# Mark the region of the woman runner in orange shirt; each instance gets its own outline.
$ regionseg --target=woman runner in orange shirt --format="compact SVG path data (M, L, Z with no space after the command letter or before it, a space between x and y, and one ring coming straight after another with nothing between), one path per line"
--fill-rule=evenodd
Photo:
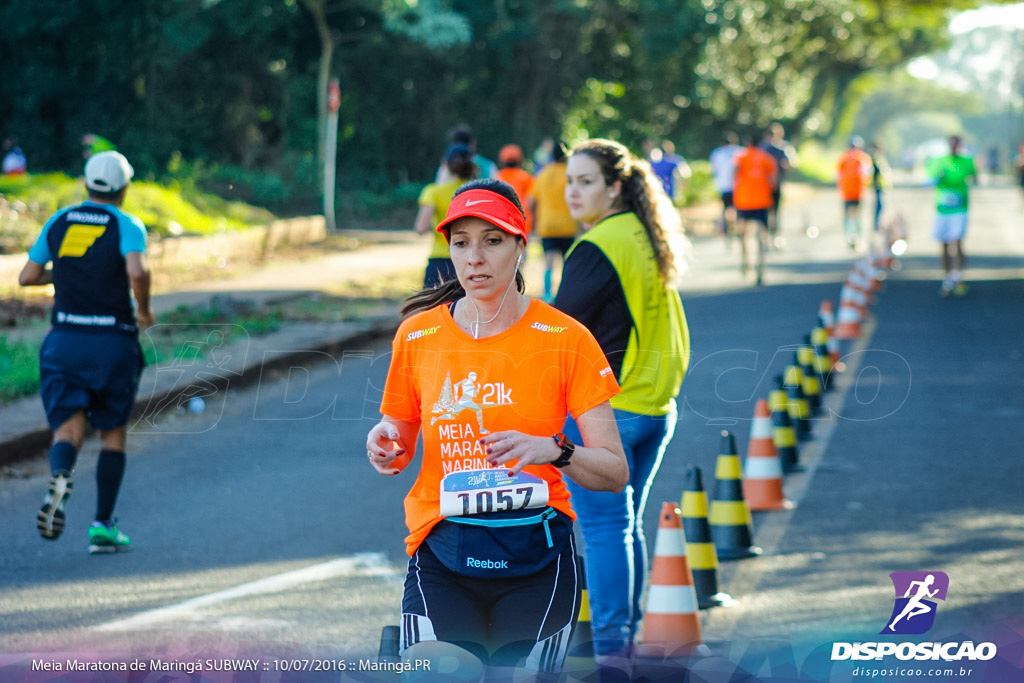
M527 240L523 213L513 189L501 181L479 180L460 188L438 229L449 242L458 279L411 297L403 311L407 316L393 341L393 353L381 406L384 419L367 434L368 461L381 475L396 475L410 465L421 435L424 451L418 474L405 500L409 565L402 607L401 650L407 660L440 655L455 646L464 658L467 651L492 667L521 666L533 672L560 672L579 610L580 588L572 526L574 518L563 474L590 490L622 491L629 473L609 399L620 390L601 348L585 327L547 304L524 295L525 284L519 270ZM572 444L560 431L568 413L579 421L583 444Z

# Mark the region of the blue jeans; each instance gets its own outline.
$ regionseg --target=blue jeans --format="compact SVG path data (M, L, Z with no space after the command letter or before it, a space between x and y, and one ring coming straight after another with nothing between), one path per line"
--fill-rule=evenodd
M642 615L640 601L646 576L647 551L643 528L643 514L650 488L659 469L664 452L674 433L677 419L675 403L666 416L647 416L620 410L614 411L630 471L630 481L622 493L588 491L566 477L585 545L585 578L591 613L591 625L595 654L614 654L632 642ZM575 442L583 443L576 422L570 418L563 431Z

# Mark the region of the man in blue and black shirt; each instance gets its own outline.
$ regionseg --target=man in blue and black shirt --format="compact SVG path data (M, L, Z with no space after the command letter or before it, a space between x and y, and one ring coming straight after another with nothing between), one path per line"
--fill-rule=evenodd
M37 528L43 539L58 539L65 523L64 506L72 490L72 472L89 425L100 432L101 446L96 472L97 504L95 521L89 529L90 553L116 552L130 549L131 539L115 526L112 515L124 473L127 426L144 364L137 331L154 323L150 303L150 275L145 256L147 232L141 220L120 210L134 172L124 155L109 150L91 156L85 166L85 182L89 198L82 204L58 211L44 226L18 279L22 286L54 284L54 302L50 330L40 350L41 398L54 435L49 454L52 479L37 518ZM133 312L132 293L138 309Z

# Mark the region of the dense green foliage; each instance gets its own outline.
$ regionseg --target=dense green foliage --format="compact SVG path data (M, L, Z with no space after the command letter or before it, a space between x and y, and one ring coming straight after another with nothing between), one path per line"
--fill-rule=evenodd
M39 364L38 360L39 344L35 342L13 341L4 335L0 335L0 403L11 401L35 393L39 387Z
M977 5L975 0L537 0L134 0L130 4L99 0L9 0L0 6L0 54L4 54L4 77L0 82L0 130L19 136L32 171L81 172L80 135L91 131L113 140L146 178L172 177L279 210L308 211L318 209L318 142L323 136L326 77L338 77L341 86L338 183L343 200L357 201L360 192L388 192L401 183L423 183L433 176L450 125L467 121L477 130L480 152L493 158L501 145L514 140L530 151L543 137L611 136L637 149L643 137L672 139L687 157L703 156L716 143L723 128L783 121L789 133L828 135L836 130L853 82L864 72L893 67L943 45L950 11Z

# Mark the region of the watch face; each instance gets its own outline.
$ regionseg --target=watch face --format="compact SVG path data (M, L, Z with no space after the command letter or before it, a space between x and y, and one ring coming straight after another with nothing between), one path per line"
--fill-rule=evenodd
M569 438L562 433L557 433L552 437L562 452L558 459L552 462L554 466L559 468L564 467L569 464L570 459L575 450L575 446Z

